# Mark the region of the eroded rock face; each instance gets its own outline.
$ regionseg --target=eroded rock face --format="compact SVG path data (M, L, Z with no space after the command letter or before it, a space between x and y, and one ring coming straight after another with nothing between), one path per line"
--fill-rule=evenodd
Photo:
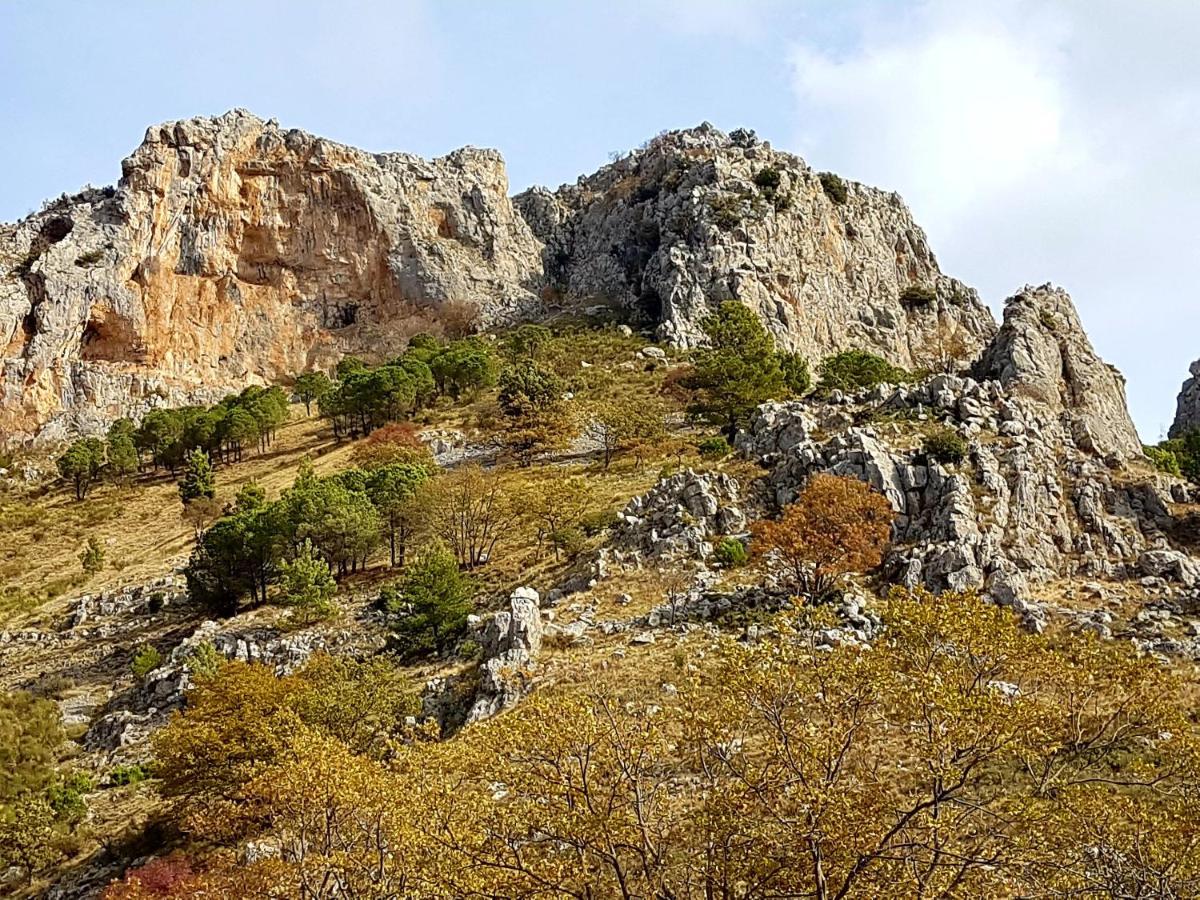
M688 469L680 473L662 478L646 493L632 499L621 513L613 535L613 547L618 555L651 558L707 557L713 550L712 540L719 535L734 535L745 530L746 518L739 506L739 485L735 478L723 473L702 474Z
M1200 359L1190 364L1189 371L1190 377L1184 381L1177 399L1177 408L1174 420L1168 434L1169 438L1180 438L1189 432L1200 427Z
M832 420L816 401L800 401L762 406L746 430L738 436L738 447L769 468L768 483L777 506L792 502L812 474L823 471L864 480L886 497L895 511L894 546L883 568L891 579L913 587L987 590L996 601L1030 611L1025 600L1029 586L1063 577L1079 576L1124 579L1149 570L1155 576L1178 568L1185 583L1192 570L1166 552L1171 480L1112 466L1113 445L1096 441L1094 428L1081 440L1075 409L1064 408L1059 389L1034 397L1021 377L983 381L943 374L917 384L867 392L845 404L858 420L875 420L875 425L849 426L830 434L816 428L818 419ZM956 430L969 447L966 459L959 465L942 464L921 451L920 436L933 423ZM1037 367L1013 366L1017 375L1033 378Z
M503 159L494 151L466 148L432 161L401 153L374 155L274 124L237 109L218 118L199 118L152 127L139 148L123 163L119 186L63 198L14 226L0 227L0 433L13 438L40 432L51 439L157 406L212 399L222 392L334 362L345 349L389 351L402 344L405 323L435 320L449 303L477 309L483 325L530 315L536 307L542 248L509 200Z
M925 236L898 195L847 182L845 202L834 202L808 164L740 130L727 135L706 124L694 129L663 134L628 156L554 193L538 187L514 199L536 234L545 242L546 279L565 297L598 298L638 310L659 324L660 335L681 346L695 345L702 337L700 322L721 300L738 299L758 312L780 345L817 359L833 351L854 347L871 350L907 367L927 365L949 344L962 356L973 357L996 329L990 314L971 289L942 274ZM911 286L923 286L933 293L900 299Z
M1006 302L1003 325L975 367L978 378L996 378L1012 395L1029 397L1051 410L1059 413L1075 444L1100 456L1127 458L1142 456L1142 446L1126 406L1123 375L1096 355L1085 333L1074 306L1066 292L1047 284L1037 288L1027 286Z

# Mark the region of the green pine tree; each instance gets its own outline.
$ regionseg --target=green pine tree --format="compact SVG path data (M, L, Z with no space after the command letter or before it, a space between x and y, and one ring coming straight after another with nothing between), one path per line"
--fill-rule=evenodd
M187 458L187 467L183 478L179 484L179 491L182 501L186 505L196 500L214 498L216 492L215 477L210 457L206 452L198 449L191 452Z
M292 608L296 619L305 624L328 617L337 611L333 600L336 590L336 584L328 565L317 552L312 543L306 539L293 559L284 562L280 568L280 602Z

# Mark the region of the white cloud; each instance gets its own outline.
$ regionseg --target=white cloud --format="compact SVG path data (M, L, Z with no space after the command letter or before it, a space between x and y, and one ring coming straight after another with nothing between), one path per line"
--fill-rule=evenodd
M801 40L792 51L793 88L797 103L796 143L815 165L902 192L931 238L945 269L978 286L994 307L1022 283L1052 280L1070 289L1097 348L1129 376L1131 404L1145 438L1154 439L1173 411L1173 398L1190 360L1200 356L1200 318L1188 269L1200 230L1200 185L1193 173L1200 144L1200 64L1193 50L1200 35L1200 5L1060 2L1052 3L924 3L904 17L885 5L872 7L858 20L849 45L838 49Z

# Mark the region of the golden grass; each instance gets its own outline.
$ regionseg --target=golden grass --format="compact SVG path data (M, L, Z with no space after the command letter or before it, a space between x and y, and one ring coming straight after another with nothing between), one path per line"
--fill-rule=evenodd
M184 560L194 544L194 529L185 521L175 479L165 472L143 474L128 484L99 484L84 501L77 501L67 486L55 486L44 494L7 495L0 502L0 621L18 625L36 612L41 615L58 611L53 601L67 593L96 592L157 577ZM217 469L218 501L230 502L244 483L258 480L273 498L290 485L301 459L310 456L318 473L326 474L347 466L352 443L336 444L320 420L303 416L303 406L295 406L291 421L281 428L269 452ZM105 549L106 568L89 579L83 575L78 555L88 536L95 535Z

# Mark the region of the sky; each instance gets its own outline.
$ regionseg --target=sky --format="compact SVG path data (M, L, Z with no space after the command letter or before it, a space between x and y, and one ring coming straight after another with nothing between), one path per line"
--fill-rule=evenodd
M1127 376L1130 406L1144 441L1164 434L1190 361L1200 357L1200 309L1193 277L1200 256L1200 4L1194 0L654 0L336 0L123 0L116 2L9 0L0 4L0 221L16 220L59 193L117 181L121 162L153 123L240 108L365 149L439 155L466 144L499 148L507 162L512 190L569 182L662 131L710 121L726 130L744 126L817 167L901 193L928 234L943 270L976 287L998 316L1006 298L1023 285L1052 281L1070 291L1097 351Z

